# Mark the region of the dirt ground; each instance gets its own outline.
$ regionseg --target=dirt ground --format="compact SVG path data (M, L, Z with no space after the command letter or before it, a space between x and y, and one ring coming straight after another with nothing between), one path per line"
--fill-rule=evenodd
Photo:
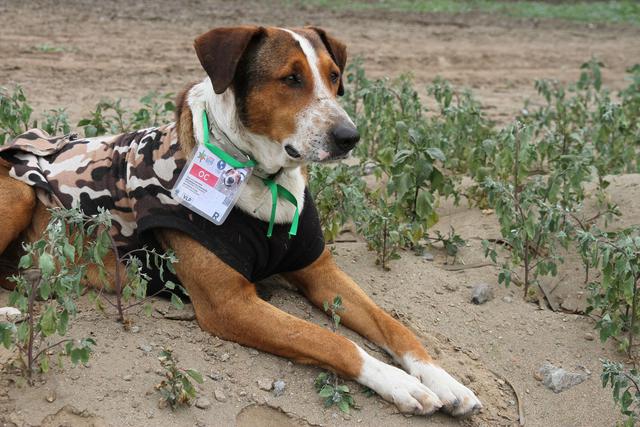
M377 268L363 241L335 245L338 262L382 306L415 330L443 365L478 393L486 408L477 416L461 422L439 414L430 418L404 417L378 397L367 397L351 382L359 408L349 416L324 408L311 386L319 370L215 338L201 331L195 321L166 320L160 313L168 304L158 299L153 317L133 316L139 332L126 332L111 318L106 318L85 301L71 333L78 337L92 335L99 343L89 365L50 373L35 387L22 386L6 375L0 376L0 424L7 425L213 426L366 425L494 426L517 425L519 401L528 426L611 426L618 419L608 390L601 389L599 358L620 358L613 347L593 341L593 320L574 312L583 309L585 297L579 265L571 256L558 277L554 296L562 309L559 313L521 300L521 289L496 287L497 272L492 266L447 270L443 251L433 248L433 262L406 253L387 273ZM546 77L568 82L577 79L580 64L594 55L605 62L604 83L613 89L624 86L624 69L640 59L640 29L546 21L534 22L479 15L443 16L365 12L358 13L308 9L289 3L143 1L139 2L85 1L18 2L1 0L0 7L0 86L22 85L36 111L66 106L73 124L103 97L122 97L127 105L135 105L138 98L150 91L177 92L188 82L204 76L192 48L192 38L214 26L253 23L289 26L312 24L325 27L347 42L351 55L362 55L367 72L375 76L395 76L410 71L422 86L438 75L474 90L493 118L508 120L533 93L533 80ZM206 410L196 408L175 412L158 408L153 386L159 382L157 352L162 346L172 346L182 366L195 368L207 376L199 392L213 404ZM495 217L464 206L455 207L443 202L439 227L445 231L451 223L469 243L460 256L467 266L484 262L479 239L499 236ZM274 280L260 286L266 299L293 314L327 326L327 318L286 285ZM547 360L571 370L581 365L593 373L587 381L558 395L547 389L532 374ZM626 216L614 226L637 223L640 216L640 175L628 175L615 178L609 192ZM479 307L469 302L471 287L480 281L495 285L495 299ZM256 385L259 379L286 381L285 394L278 397ZM387 361L382 351L342 328L342 332ZM62 52L42 52L35 48L44 44L63 48ZM0 291L0 306L6 305L8 293ZM10 356L0 351L0 365Z

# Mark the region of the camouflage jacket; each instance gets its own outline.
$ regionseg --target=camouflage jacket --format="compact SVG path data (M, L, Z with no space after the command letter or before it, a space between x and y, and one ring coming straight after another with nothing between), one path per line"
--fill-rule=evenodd
M297 236L288 238L288 224L276 224L271 238L266 237L267 224L235 207L222 225L218 226L184 207L172 198L171 190L187 162L180 148L174 123L167 125L114 136L80 139L72 135L52 137L40 129L33 129L19 136L8 145L0 147L0 156L11 164L10 176L35 187L38 199L48 207L67 207L78 206L85 214L92 215L101 207L111 212L114 222L111 233L122 252L146 245L158 247L151 230L159 228L174 228L186 233L210 250L226 263L252 281L263 279L273 274L304 268L318 258L325 246L315 206L307 191Z

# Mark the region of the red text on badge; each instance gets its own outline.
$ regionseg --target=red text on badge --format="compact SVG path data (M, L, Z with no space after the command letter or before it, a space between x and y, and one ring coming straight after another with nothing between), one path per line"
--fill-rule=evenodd
M193 164L189 174L197 178L201 181L212 187L214 187L218 179L218 177L212 173L208 171L196 164Z

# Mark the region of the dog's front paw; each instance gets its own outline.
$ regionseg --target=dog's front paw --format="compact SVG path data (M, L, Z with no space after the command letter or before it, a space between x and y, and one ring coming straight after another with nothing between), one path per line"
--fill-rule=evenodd
M442 409L446 412L454 416L462 417L471 415L479 412L482 408L482 404L472 391L460 383L456 380L442 368L432 363L423 362L414 358L407 359L404 360L408 371L436 394L443 404Z
M362 356L363 362L360 375L357 379L360 383L370 388L386 400L395 404L400 411L405 414L428 415L436 411L442 407L442 403L437 395L415 377L408 374L402 370L374 358L358 347Z

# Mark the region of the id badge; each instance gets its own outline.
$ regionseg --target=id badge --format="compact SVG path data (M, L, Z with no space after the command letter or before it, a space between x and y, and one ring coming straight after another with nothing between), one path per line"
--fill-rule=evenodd
M172 197L184 206L218 225L222 224L235 204L240 194L250 177L253 169L249 167L241 168L233 168L210 151L200 143L194 150L191 161L185 166L172 190Z

